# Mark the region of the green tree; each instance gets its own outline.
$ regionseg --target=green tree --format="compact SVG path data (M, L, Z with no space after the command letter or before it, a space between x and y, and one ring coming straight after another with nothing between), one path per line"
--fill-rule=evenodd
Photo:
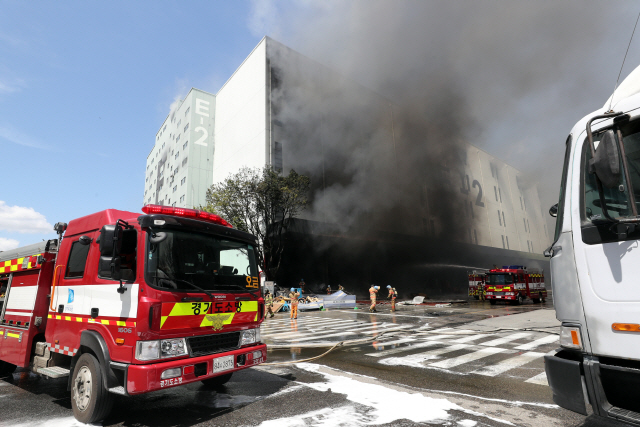
M291 170L288 175L282 175L270 166L262 168L243 168L235 174L231 174L222 182L211 186L206 193L206 206L200 206L199 209L218 214L238 229L255 235L261 243L257 251L262 270L266 273L268 280L273 280L280 267L284 245L282 235L293 220L307 205L310 179Z

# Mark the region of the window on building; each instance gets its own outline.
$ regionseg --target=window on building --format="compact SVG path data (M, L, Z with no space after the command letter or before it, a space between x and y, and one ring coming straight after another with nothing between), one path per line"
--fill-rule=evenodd
M182 162L182 166L185 166L187 163L188 157L185 157Z
M509 249L510 249L509 245L508 236L505 236L506 244L506 248Z
M66 270L65 277L69 279L78 278L82 278L84 273L87 258L90 246L89 244L82 244L79 240L72 243Z
M499 209L497 212L498 213L498 217L500 226L502 226L502 221Z
M177 159L179 156L179 151L175 153L175 157L173 158Z
M503 234L501 237L502 237L502 241L503 249L506 249L505 243L505 239Z
M166 131L167 126L166 123L163 129L163 132Z
M185 141L184 145L183 143L183 149L186 149L188 144L188 141Z
M496 202L498 202L498 197L497 190L496 186L494 186L494 190Z
M177 190L177 186L174 186L173 188L173 192L176 192Z
M504 211L502 211L502 221L504 226L506 227L506 222L505 218Z
M273 151L274 149L273 156L273 165L274 169L278 171L282 171L283 169L283 160L282 147L282 143L275 141Z
M500 188L498 188L498 193L500 201L500 203L502 203L501 192Z
M184 128L184 132L186 132L189 127L189 123L187 123Z
M178 128L181 124L181 119L180 119L177 124L177 126Z
M186 181L186 177L183 177L181 181L181 185L185 185L184 184Z
M180 202L183 203L185 198L185 197L183 194L180 198Z
M185 115L186 117L189 112L190 110L190 107L188 107L185 112Z

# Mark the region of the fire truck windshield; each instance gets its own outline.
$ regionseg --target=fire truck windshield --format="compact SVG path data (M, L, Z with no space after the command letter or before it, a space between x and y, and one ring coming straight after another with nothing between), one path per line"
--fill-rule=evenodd
M513 282L513 276L509 273L491 273L493 274L488 274L487 278L488 276L487 284L492 285L499 285L512 284Z
M254 292L258 290L258 270L253 246L247 243L195 232L162 229L166 235L160 242L154 243L148 237L145 275L148 284L164 290L184 292L201 292L205 291L218 292Z

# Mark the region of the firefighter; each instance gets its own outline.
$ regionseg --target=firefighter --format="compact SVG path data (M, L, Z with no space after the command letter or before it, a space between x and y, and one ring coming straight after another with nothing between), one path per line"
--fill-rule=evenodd
M331 294L331 287L332 286L328 285L326 291L328 296L329 295Z
M340 291L345 292L344 288L340 283L338 286L338 291Z
M397 292L395 288L391 287L391 285L387 285L388 293L389 291L388 297L391 301L391 311L394 312L396 311L396 304Z
M299 283L299 286L297 286L301 289L301 293L305 293L305 287L306 283L305 283L304 279L301 279Z
M375 310L376 304L376 297L380 286L376 286L372 284L369 290L371 303L369 311L372 312L377 312L376 308Z
M296 288L291 288L290 291L289 298L287 298L290 302L290 308L291 306L290 315L290 319L297 319L298 311L298 297L301 295L294 289Z
M273 297L268 289L267 288L265 295L264 300L265 298L265 305L270 318L274 318L274 314L272 310L273 304Z

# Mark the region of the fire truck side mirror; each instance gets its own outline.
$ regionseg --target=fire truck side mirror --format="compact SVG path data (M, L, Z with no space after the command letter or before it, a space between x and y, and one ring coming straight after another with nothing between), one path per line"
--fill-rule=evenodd
M557 217L558 211L558 205L556 202L549 210L549 212L550 216L555 217Z
M121 280L121 260L119 257L113 258L110 256L101 256L99 263L99 276L105 278L109 278L113 280Z
M621 174L620 167L620 162L617 144L614 132L608 129L602 136L601 140L595 153L594 159L590 161L592 167L591 169L606 188L612 188L617 187L620 181Z
M100 252L102 257L107 257L111 258L114 254L114 248L116 255L120 253L121 246L122 242L122 229L113 225L106 225L102 227L99 239L99 244Z

